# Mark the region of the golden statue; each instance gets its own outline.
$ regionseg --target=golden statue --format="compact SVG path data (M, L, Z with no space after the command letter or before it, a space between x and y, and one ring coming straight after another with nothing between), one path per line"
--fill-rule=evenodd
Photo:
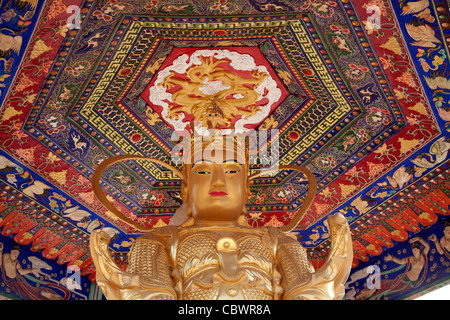
M108 209L120 218L145 234L136 239L129 254L129 264L126 271L118 267L111 257L108 249L110 237L103 230L94 230L91 235L91 253L96 269L96 280L107 299L180 299L184 300L217 299L327 299L341 299L344 295L344 285L349 275L352 261L352 246L351 237L346 219L340 213L327 217L332 240L327 262L317 271L309 261L306 251L296 239L289 234L297 225L313 201L317 188L314 176L308 169L296 166L280 166L279 169L302 171L308 178L310 186L304 203L290 223L282 228L265 227L253 228L245 220L246 204L249 193L249 178L249 164L237 159L245 154L244 160L248 160L248 149L236 142L232 148L217 136L188 154L189 163L183 162L183 172L158 160L137 156L121 156L105 160L94 173L93 184L96 195ZM183 178L182 195L185 211L176 213L168 226L154 229L145 229L122 214L108 202L99 185L100 176L107 166L128 159L147 159L170 169Z

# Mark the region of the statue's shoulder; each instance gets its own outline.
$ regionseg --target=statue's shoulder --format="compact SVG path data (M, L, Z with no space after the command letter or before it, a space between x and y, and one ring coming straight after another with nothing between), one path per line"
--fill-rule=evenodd
M148 232L148 233L144 234L136 239L136 241L155 241L165 243L173 238L178 236L178 228L179 227L170 225L171 226L168 226L157 228Z
M287 234L284 232L275 227L267 227L267 230L270 235L274 240L275 238L278 245L285 244L289 243L294 244L301 246L296 237L294 234Z

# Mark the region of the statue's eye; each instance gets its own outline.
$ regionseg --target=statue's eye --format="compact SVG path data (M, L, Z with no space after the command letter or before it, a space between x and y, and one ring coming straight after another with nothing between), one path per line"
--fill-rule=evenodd
M227 174L234 174L240 172L240 170L229 170L224 172Z
M205 171L201 170L203 171L195 171L196 174L211 174L211 172L209 171Z
M224 170L225 174L236 174L240 172L242 167L234 162L226 162L224 166Z

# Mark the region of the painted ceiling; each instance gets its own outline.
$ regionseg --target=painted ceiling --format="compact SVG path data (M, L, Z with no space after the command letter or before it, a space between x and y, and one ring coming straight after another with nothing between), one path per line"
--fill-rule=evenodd
M93 229L103 228L112 235L111 250L118 264L126 268L128 250L139 232L119 220L96 199L91 183L96 166L109 157L131 154L155 158L171 164L177 135L193 120L214 119L220 127L267 133L267 138L250 170L256 172L276 155L280 165L306 165L317 178L319 189L309 212L294 231L299 241L305 246L315 267L325 263L329 239L326 217L338 211L344 214L351 227L354 251L353 270L347 286L347 299L408 299L448 283L449 279L450 232L447 227L450 201L449 157L450 141L450 72L449 68L450 16L446 1L363 0L316 1L262 0L142 1L16 0L0 2L0 242L3 256L20 247L18 262L29 273L13 276L2 269L0 296L12 299L96 299L102 296L95 284L95 271L89 252L89 235ZM112 165L102 175L101 186L110 201L128 217L145 227L164 227L181 204L180 179L165 168L147 161L129 161ZM301 174L283 169L274 175L252 179L247 218L252 226L281 226L287 224L301 206L309 185ZM419 244L426 261L416 277L407 272L414 262L398 264L388 257L407 258L413 255L411 244ZM382 277L370 278L377 267ZM75 274L78 286L70 285Z

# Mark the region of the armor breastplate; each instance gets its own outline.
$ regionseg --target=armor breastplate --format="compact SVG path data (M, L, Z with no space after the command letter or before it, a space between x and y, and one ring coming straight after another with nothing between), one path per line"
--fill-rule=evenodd
M274 244L270 236L261 234L234 233L228 237L214 232L203 231L194 233L190 232L179 234L176 257L172 257L175 265L173 274L175 281L175 287L180 297L185 300L218 299L273 299L277 291L280 276L274 266L275 261Z

